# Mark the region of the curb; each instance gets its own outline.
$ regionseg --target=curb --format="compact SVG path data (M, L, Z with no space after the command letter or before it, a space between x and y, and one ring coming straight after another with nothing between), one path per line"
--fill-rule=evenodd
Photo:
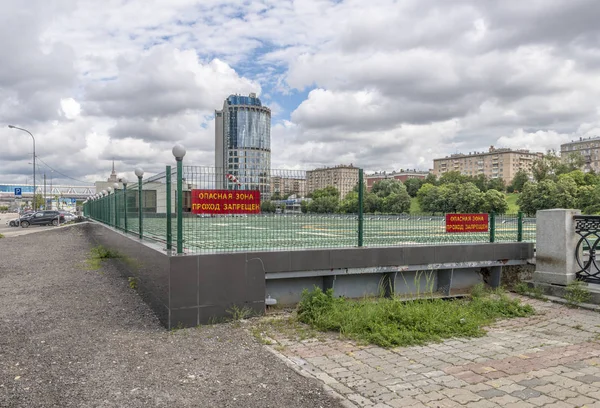
M50 231L54 231L79 225L87 223L87 221L81 221L83 222L65 224L57 226L41 228L27 229L19 227L12 227L16 230L10 230L3 233L5 239L27 235L32 234Z

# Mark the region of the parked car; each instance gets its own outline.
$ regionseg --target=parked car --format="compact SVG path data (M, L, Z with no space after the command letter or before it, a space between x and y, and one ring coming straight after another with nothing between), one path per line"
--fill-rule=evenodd
M31 225L53 225L55 226L65 222L65 217L57 211L38 211L30 216L20 218L19 223L22 228L27 228Z
M78 217L73 214L68 212L61 212L61 215L63 215L66 222L69 222L74 220Z
M22 213L19 218L14 219L7 222L7 225L11 227L16 227L20 226L20 220L23 219L27 218L34 214L34 212L32 211L28 211L23 213Z

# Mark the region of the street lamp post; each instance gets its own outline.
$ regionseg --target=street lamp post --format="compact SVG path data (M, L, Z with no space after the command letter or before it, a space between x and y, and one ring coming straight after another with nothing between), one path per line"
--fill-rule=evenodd
M107 190L102 190L102 208L103 206L102 213L102 222L105 223L107 222L107 207L106 209L107 198L106 198L108 194Z
M36 158L35 147L35 139L32 133L29 131L25 129L12 125L8 125L9 128L23 131L27 133L32 137L33 141L33 210L36 211L36 203L35 199L36 189L36 175L35 162Z
M182 175L183 171L182 166L182 160L186 153L185 147L177 143L172 149L172 153L175 157L177 162L177 253L179 254L183 253L183 239L182 218L183 206Z
M127 188L128 180L124 177L122 178L123 188L123 198L124 218L124 230L127 235Z
M143 236L142 213L142 178L144 174L143 168L137 167L134 172L135 174L138 178L138 215L139 221L138 219L139 233L139 237L141 240Z
M107 206L108 210L107 219L107 224L110 225L112 224L112 207L110 195L112 192L113 188L109 186L107 189L108 193L107 200Z
M118 229L119 229L118 213L117 197L118 193L118 188L120 187L119 183L115 183L113 184L114 192L114 200L115 216L114 214L115 228Z

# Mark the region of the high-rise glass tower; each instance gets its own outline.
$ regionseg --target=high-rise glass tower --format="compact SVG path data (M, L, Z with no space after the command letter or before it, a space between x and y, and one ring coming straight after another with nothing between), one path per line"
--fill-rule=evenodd
M248 96L230 95L224 102L223 109L215 111L215 149L216 189L260 190L262 196L270 197L270 167L271 163L270 136L271 112L269 108L262 105L261 101L253 92Z

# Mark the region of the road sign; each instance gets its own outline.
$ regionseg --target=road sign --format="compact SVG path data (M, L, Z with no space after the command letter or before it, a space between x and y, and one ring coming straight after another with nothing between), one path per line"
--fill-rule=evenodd
M15 187L14 192L15 197L21 197L22 195L22 189L20 188L16 188Z

